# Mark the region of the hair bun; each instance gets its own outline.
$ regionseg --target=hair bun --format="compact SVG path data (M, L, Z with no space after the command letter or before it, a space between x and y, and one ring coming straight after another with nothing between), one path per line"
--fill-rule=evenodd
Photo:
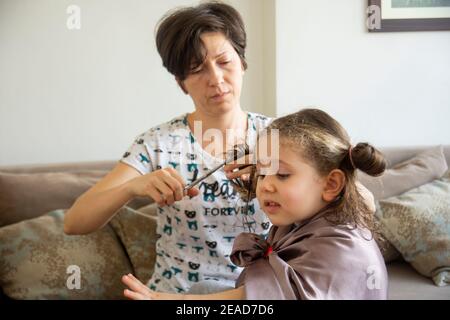
M385 170L387 165L384 157L382 153L371 145L367 143L359 143L354 147L352 149L351 154L353 162L356 168L372 176L377 176L382 174Z

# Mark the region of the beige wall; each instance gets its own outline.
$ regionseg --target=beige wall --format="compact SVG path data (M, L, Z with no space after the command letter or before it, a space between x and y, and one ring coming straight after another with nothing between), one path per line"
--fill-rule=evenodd
M163 67L154 42L154 28L159 18L168 10L177 6L195 4L199 1L167 0L0 0L0 165L119 159L137 134L180 114L194 109L189 97L181 93L174 80ZM245 76L242 100L242 107L247 110L275 114L275 105L266 105L266 95L273 96L274 86L268 87L264 59L265 37L263 16L266 4L274 0L234 0L229 2L243 14L248 34L248 49L247 53L249 68ZM67 7L74 4L81 8L81 30L70 30L66 27Z
M276 16L277 24L276 46L277 50L276 68L277 74L277 116L295 111L304 106L320 106L338 119L347 129L355 142L368 141L380 146L448 144L450 140L450 31L370 33L366 30L365 15L367 1L359 0L332 1L327 0L277 0Z
M0 165L86 161L118 159L137 135L150 127L193 109L190 99L179 90L174 80L163 68L154 43L154 27L159 18L168 10L176 6L194 4L199 2L180 0L0 0ZM320 106L338 119L347 129L355 142L366 140L380 146L450 143L450 58L450 31L386 33L371 34L366 31L365 20L366 0L335 1L327 0L228 0L241 12L247 25L249 69L246 73L242 101L243 109L280 116L307 106ZM81 8L81 30L69 31L66 26L67 6L75 4Z

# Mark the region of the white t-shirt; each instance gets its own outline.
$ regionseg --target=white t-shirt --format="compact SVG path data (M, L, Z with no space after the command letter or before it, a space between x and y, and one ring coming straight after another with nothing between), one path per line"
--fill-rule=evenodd
M197 185L201 193L193 198L186 197L170 206L158 207L158 217L155 270L147 285L155 291L184 293L195 283L202 280L215 279L226 285L233 286L242 269L232 264L229 258L234 239L240 232L249 232L249 225L244 226L245 220L253 228L255 233L267 236L271 223L260 208L257 199L253 200L249 206L248 215L245 215L246 203L233 188L223 170L219 170ZM187 113L149 130L138 136L123 156L120 161L130 165L144 175L158 169L172 167L189 183L202 176L212 168L222 163L223 159L216 158L207 153L196 140L187 123ZM248 126L246 141L253 152L258 132L267 127L272 119L253 113L248 113Z

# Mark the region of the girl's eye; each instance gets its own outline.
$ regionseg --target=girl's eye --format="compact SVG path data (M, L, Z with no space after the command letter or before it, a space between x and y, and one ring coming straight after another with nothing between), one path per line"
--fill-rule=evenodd
M277 176L280 180L284 180L288 178L289 178L290 174L277 174Z
M225 65L231 62L232 61L224 61L219 63L222 65Z

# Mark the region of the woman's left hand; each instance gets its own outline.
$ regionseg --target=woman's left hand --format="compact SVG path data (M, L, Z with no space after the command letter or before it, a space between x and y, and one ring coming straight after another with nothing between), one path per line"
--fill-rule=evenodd
M183 295L172 294L166 293L157 292L150 289L131 274L122 276L122 281L129 289L124 289L124 296L132 300L178 300L183 299Z
M253 156L252 154L248 154L243 157L240 158L235 161L224 166L224 170L228 179L232 180L233 179L237 179L239 178L245 181L249 179L252 168L251 163L252 165L252 160ZM234 172L235 169L239 169L235 171Z

